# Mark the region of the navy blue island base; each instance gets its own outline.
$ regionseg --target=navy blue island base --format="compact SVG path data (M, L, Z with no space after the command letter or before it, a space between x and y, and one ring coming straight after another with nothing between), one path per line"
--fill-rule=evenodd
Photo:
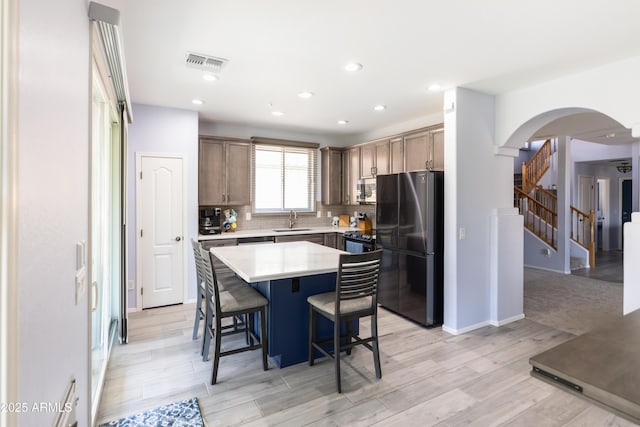
M267 324L268 354L272 361L280 368L308 361L309 315L308 297L315 294L335 291L336 273L327 273L315 275L258 282L250 284L269 300L267 308ZM333 323L322 316L317 316L316 329L317 338L331 340L333 336ZM353 333L358 334L358 321L353 320ZM346 335L346 327L343 323L341 327L341 334ZM316 351L316 358L324 357L320 352Z

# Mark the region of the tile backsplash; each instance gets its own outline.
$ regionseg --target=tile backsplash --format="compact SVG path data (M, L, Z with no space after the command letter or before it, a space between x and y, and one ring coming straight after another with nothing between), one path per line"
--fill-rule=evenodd
M294 227L319 227L330 226L333 216L345 215L353 216L355 212L364 212L372 221L375 228L375 205L323 205L318 202L318 210L321 211L321 217L318 219L316 212L310 213L299 213ZM252 214L250 220L246 220L246 213L251 211L251 206L232 207L237 211L237 226L239 230L261 230L288 227L289 214L264 214L260 215ZM326 216L328 212L332 213L330 217Z

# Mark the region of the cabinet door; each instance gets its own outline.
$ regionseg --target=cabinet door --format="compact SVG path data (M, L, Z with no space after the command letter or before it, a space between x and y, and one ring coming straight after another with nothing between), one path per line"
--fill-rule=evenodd
M375 165L376 155L376 146L373 144L367 144L360 147L360 155L361 177L364 178L370 178L374 177L376 173L375 171L376 163Z
M225 147L223 141L216 141L200 140L199 149L198 181L199 205L219 205L223 203L224 185L224 165Z
M341 194L342 200L342 204L349 204L350 198L350 176L351 154L349 150L342 152L342 189Z
M224 204L229 205L250 205L250 181L251 153L250 144L239 142L227 142L226 163L226 191L223 200Z
M438 129L431 132L432 154L432 170L444 171L444 129Z
M349 178L349 195L350 193L349 204L353 205L358 204L356 186L357 188L357 183L360 178L360 172L359 168L360 164L360 151L359 147L349 150L350 154L350 158L349 159L350 163Z
M423 170L427 169L428 162L431 158L430 151L429 135L427 131L408 135L404 137L405 161L406 171Z
M342 192L342 152L339 150L328 148L323 148L321 151L321 174L322 172L321 181L322 188L321 191L321 199L323 204L328 204L333 205L342 203L341 190Z
M404 146L402 137L401 137L391 139L390 144L390 173L397 173L404 172Z
M384 175L390 173L390 144L388 140L386 140L376 144L375 159L375 175Z
M336 248L336 239L337 237L336 233L328 233L324 234L324 245L329 247Z

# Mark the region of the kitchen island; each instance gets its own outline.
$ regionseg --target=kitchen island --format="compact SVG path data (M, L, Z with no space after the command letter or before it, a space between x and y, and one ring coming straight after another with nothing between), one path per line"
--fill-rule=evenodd
M267 309L267 332L269 356L276 365L282 368L308 360L308 339L309 309L306 301L308 296L335 290L336 275L339 264L339 256L346 252L305 241L268 244L249 244L238 246L224 246L210 248L211 253L240 277L267 298L269 302ZM319 338L331 338L333 331L333 325L329 320L319 318L317 324L317 333ZM357 334L357 323L353 329Z

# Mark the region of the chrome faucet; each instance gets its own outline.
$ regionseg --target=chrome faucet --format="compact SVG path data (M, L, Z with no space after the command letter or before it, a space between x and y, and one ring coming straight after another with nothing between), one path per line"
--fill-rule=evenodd
M289 228L291 229L295 223L295 221L297 218L297 212L293 210L290 210L289 221Z

